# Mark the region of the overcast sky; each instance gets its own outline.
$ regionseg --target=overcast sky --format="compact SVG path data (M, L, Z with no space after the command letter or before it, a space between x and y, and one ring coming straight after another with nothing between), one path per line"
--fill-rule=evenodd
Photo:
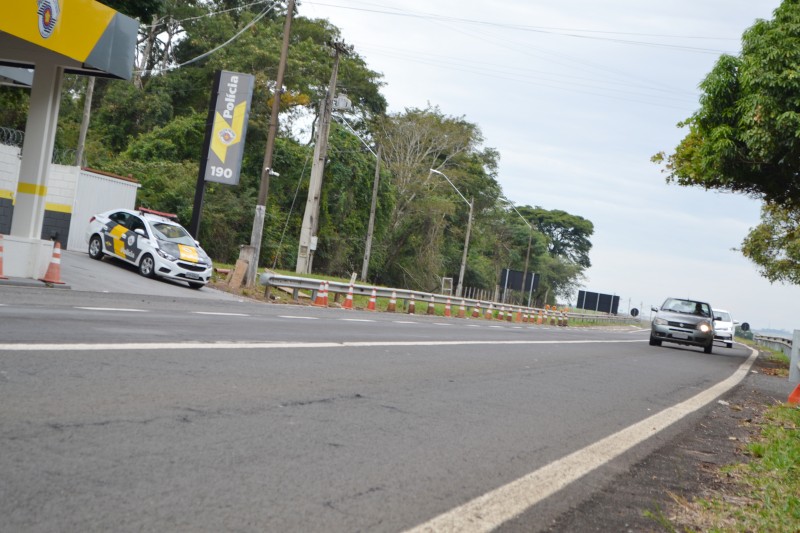
M722 52L739 54L742 33L759 18L771 19L779 0L673 0L666 2L643 0L497 0L490 2L471 0L407 1L302 0L299 10L302 16L329 19L373 70L383 73L390 112L434 104L447 114L461 117L480 126L487 146L497 149L501 155L498 179L505 195L516 204L563 210L592 220L595 230L584 290L620 295L622 312L634 306L646 312L669 296L703 299L757 328L800 329L800 287L768 284L758 273L756 267L735 251L750 229L759 223L760 203L746 197L666 184L660 167L649 161L659 151L671 152L686 132L676 126L698 108L699 84Z

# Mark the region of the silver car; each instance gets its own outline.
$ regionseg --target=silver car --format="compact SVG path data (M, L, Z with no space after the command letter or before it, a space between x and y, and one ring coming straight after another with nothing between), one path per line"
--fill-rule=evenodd
M660 308L653 308L656 313L651 325L650 345L659 346L664 342L668 342L685 345L702 347L706 354L712 353L714 338L713 313L711 305L705 302L687 299L667 298Z
M736 326L740 322L733 319L728 311L719 309L713 309L714 321L715 339L724 342L727 348L732 348L734 339Z

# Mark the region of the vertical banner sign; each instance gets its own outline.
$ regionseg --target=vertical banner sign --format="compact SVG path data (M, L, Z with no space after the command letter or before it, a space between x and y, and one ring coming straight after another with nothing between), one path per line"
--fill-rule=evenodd
M205 159L204 180L238 186L246 132L254 83L253 75L225 71L221 71L218 82L214 89L216 96L213 118L206 133L208 144L207 152L203 154Z

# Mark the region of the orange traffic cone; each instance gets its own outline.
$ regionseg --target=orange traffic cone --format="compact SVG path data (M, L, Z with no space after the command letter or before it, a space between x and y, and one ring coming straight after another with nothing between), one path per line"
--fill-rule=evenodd
M793 404L800 404L800 383L789 396L787 402Z
M543 313L541 309L539 309L538 313L537 322L536 320L537 325L542 325L543 323Z
M0 279L9 279L3 275L3 249L2 234L0 234Z
M479 318L481 315L481 305L479 301L478 301L473 309L472 314L472 318Z
M497 317L497 320L503 321L505 317L505 310L504 306L501 306L499 309Z
M414 293L410 293L410 300L408 303L408 314L415 314L415 297Z
M493 304L490 302L489 306L487 306L484 317L487 320L491 320L493 317Z
M462 299L457 316L457 318L466 318L466 306L465 301L466 300Z
M395 312L396 310L396 291L393 290L387 307L387 312Z
M432 293L431 295L427 310L427 315L434 315L435 313L435 301L434 296Z
M448 297L446 301L444 312L444 316L447 317L451 317L451 301L449 297Z
M325 285L324 281L322 281L316 294L315 300L312 305L317 306L325 306Z
M346 299L343 305L343 309L353 309L353 285L350 285Z
M375 311L376 309L376 302L377 292L375 287L373 287L372 291L367 308L368 311Z
M61 248L59 242L55 241L52 258L45 275L44 278L40 278L40 281L53 284L65 284L60 279Z
M329 281L325 280L324 290L323 303L325 307L328 307L329 301Z

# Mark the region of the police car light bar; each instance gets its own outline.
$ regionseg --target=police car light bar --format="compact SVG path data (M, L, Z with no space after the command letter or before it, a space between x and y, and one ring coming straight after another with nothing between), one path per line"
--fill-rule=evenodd
M169 213L162 212L142 207L139 207L139 211L142 213L147 213L164 217L173 220L177 221L177 214Z

